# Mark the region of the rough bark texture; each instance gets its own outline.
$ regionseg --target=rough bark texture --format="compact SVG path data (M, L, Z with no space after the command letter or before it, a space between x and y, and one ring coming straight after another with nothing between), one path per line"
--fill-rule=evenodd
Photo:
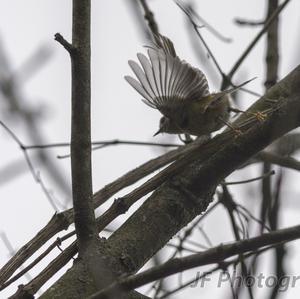
M72 115L71 138L71 158L72 180L72 191L74 211L74 220L78 242L79 254L81 255L89 248L90 244L97 236L97 232L92 197L93 193L92 188L91 149L91 127L90 114L91 92L91 78L90 59L91 55L90 42L90 15L91 7L90 0L73 0L73 13L72 52L70 50L72 67Z

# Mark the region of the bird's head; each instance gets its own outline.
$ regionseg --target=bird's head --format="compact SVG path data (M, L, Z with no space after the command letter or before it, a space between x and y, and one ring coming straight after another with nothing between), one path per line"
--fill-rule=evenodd
M159 124L159 130L152 136L155 136L161 133L178 134L182 133L182 132L174 122L173 122L168 118L164 116L162 117L161 118Z

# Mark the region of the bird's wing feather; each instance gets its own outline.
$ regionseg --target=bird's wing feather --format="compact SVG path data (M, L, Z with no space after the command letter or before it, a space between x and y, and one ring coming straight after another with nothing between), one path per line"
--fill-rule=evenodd
M152 89L148 79L147 77L141 68L137 63L133 61L129 61L129 64L131 68L140 82L145 91L150 97L151 98L155 96L155 94Z
M147 78L151 88L154 94L158 94L152 69L152 67L148 59L144 54L140 53L138 53L137 56L140 62L145 73L146 78Z
M146 92L141 84L135 79L129 76L125 76L125 80L144 97L147 101L151 102L152 99L151 98ZM154 108L156 108L154 104L153 107Z
M172 42L166 37L159 35L156 39L156 44L152 47L148 47L148 53L149 59L143 54L137 54L139 62L141 63L142 68L135 62L129 60L129 64L136 76L139 82L128 76L125 77L128 83L134 87L143 97L143 101L152 108L158 109L161 113L170 118L177 111L182 110L187 103L191 101L199 100L209 94L208 85L205 75L200 70L193 67L189 64L181 59L177 56Z

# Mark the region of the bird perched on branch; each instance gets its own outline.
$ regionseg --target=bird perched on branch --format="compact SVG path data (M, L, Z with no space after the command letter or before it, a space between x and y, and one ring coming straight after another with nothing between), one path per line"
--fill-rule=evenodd
M174 46L171 40L161 34L155 37L156 41L153 46L148 46L148 53L149 59L144 55L140 53L136 54L142 67L134 61L130 60L128 63L139 81L129 76L125 76L126 81L142 95L144 103L151 107L159 110L164 115L160 120L159 130L154 135L161 133L181 134L184 133L199 136L206 135L219 129L226 123L229 116L229 106L228 95L240 88L252 80L249 80L236 87L216 93L210 93L206 77L199 69L195 68L177 56Z

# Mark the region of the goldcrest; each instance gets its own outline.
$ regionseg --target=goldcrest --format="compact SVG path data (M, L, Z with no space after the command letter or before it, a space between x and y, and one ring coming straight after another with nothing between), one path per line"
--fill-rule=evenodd
M170 39L162 35L156 36L156 42L153 46L149 46L147 51L149 59L144 55L138 52L137 56L141 66L131 59L128 63L139 81L129 76L125 76L126 81L141 94L145 103L152 108L159 110L163 116L160 120L159 129L154 135L161 133L180 134L184 133L198 136L207 135L221 128L227 120L229 116L229 99L228 95L245 85L252 80L249 80L234 88L215 93L210 93L207 80L203 72L198 69L193 67L185 61L180 59L177 55L173 44Z

